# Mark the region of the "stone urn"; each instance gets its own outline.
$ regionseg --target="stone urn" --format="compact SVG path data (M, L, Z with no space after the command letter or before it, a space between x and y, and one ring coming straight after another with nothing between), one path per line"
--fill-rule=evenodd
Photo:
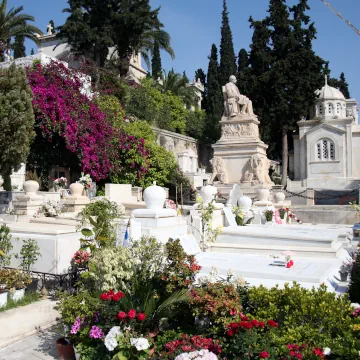
M203 186L200 190L199 193L205 205L209 203L214 199L218 192L216 187L215 187L211 185L205 185L207 186Z
M69 187L71 194L72 197L82 197L83 192L84 188L84 186L82 184L78 183L71 183Z
M143 196L146 206L147 209L163 209L166 198L166 194L165 190L161 187L156 185L156 184L155 180L153 186L147 187L144 191Z
M26 180L23 186L24 190L26 196L36 196L39 189L39 183L33 180L28 180L27 182Z
M245 196L241 196L238 201L238 204L244 211L245 212L249 211L252 205L252 201L250 197L243 195Z
M275 203L279 204L283 204L284 200L285 200L285 196L284 192L280 191L279 192L275 192L274 195Z
M269 189L258 189L257 191L258 201L261 202L268 202L269 200L269 196L270 192Z

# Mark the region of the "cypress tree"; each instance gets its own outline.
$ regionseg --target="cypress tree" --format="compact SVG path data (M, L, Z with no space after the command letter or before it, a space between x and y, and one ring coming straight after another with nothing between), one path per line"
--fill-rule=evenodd
M12 48L14 52L14 57L15 59L19 58L27 56L26 55L26 49L24 44L24 40L25 40L24 36L15 36L15 40L12 46Z
M342 92L346 99L350 99L351 98L349 90L349 86L347 82L346 81L344 73L342 72L340 76L339 89Z
M229 22L228 12L227 7L226 0L223 0L222 24L221 31L220 56L220 73L219 77L220 85L225 85L229 81L229 77L236 74L236 59L234 50L232 34Z
M30 54L30 55L34 55L34 49L32 47Z
M154 48L152 60L151 66L152 64L152 76L156 81L162 74L162 64L161 60L160 47L158 42L156 40L154 43Z
M6 190L11 190L11 185L10 176L13 169L18 170L23 162L25 162L29 152L31 143L34 137L34 114L32 104L33 93L26 79L25 70L12 64L8 69L0 69L0 169L0 173L4 179L6 186Z
M196 80L200 79L200 81L205 87L206 83L206 76L204 72L200 67L199 69L195 71L195 80L198 81Z
M212 44L211 54L209 58L209 63L207 77L207 82L205 90L205 97L206 101L205 108L207 114L206 123L206 127L204 133L206 139L212 142L216 142L220 138L221 134L221 130L219 122L221 118L223 110L223 98L221 88L219 81L219 74L218 53L217 48L215 44Z
M248 52L243 48L239 51L238 60L238 71L239 73L248 68L249 64Z

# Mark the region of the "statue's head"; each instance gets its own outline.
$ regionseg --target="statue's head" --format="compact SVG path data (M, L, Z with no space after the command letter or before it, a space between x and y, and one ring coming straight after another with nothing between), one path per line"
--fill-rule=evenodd
M231 75L229 79L230 82L235 84L237 81L236 76L232 75Z

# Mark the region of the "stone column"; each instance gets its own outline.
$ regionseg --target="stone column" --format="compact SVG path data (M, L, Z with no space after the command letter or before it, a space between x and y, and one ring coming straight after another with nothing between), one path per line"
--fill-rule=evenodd
M315 205L314 196L314 189L310 188L307 188L306 195L308 197L313 198L311 199L307 198L306 201L306 205L313 206L311 205Z

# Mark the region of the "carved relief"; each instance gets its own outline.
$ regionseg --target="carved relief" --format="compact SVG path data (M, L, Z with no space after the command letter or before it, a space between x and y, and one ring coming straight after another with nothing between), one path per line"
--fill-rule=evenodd
M271 165L270 160L265 157L255 154L248 160L246 170L242 180L243 181L251 182L255 184L257 183L266 184L272 184L269 174L269 169Z
M226 170L225 164L222 158L220 157L215 156L210 162L212 166L213 170L211 178L209 182L209 185L213 183L216 177L218 178L219 182L224 184L228 183L228 176Z
M258 138L259 136L258 128L256 124L251 123L249 124L231 124L233 125L228 124L224 125L222 129L222 136L225 138L229 138L250 137L254 137Z

